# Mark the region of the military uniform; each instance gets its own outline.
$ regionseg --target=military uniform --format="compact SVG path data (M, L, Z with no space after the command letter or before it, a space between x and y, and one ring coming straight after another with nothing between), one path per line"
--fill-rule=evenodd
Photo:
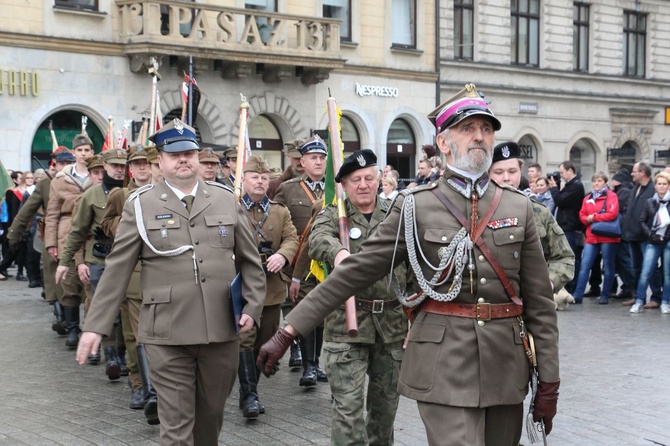
M214 183L194 182L191 210L187 208L175 189L170 188L166 179L156 184L138 189L129 199L124 208L112 250L106 259L106 271L99 284L85 323L85 331L107 335L114 320L114 311L125 297L127 287L138 260L142 262L141 276L143 297L139 326L139 341L145 344L151 368L151 378L158 394L158 413L161 420L161 445L216 445L223 421L224 404L234 384L239 344L231 302L230 285L238 271L242 278L242 293L246 301L243 310L258 326L265 293L265 280L257 249L241 208L230 191ZM197 150L194 130L175 119L152 138L159 150L177 152ZM87 346L91 346L92 337L85 333Z
M347 335L344 307L340 306L326 317L324 323L324 335L323 358L333 397L331 445L393 445L393 427L399 396L397 389L400 366L403 354L402 344L407 332L407 322L396 294L396 287L390 287L384 278L364 289L359 289L355 294L357 304L358 336L353 339ZM339 239L337 206L331 205L326 208L316 217L309 239L309 257L326 263L329 271L333 271L333 265L336 254L343 248ZM372 235L386 215L390 201L378 198L375 209L369 220L347 200L346 205L350 239L350 253L359 252L362 243ZM395 269L396 283L404 289L406 282L406 269L403 265ZM366 375L370 376L366 400L365 395ZM366 405L368 412L367 420L365 414Z

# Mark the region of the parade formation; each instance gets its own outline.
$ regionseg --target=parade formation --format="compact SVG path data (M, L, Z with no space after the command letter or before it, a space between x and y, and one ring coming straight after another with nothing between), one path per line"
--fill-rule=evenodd
M343 155L336 101L328 98L329 132L325 139L316 134L285 143L285 153L291 165L273 176L268 162L253 153L245 136L248 106L241 96L239 145L220 151L201 145L191 119L195 110L185 105L182 117L161 123L152 98L151 117L135 142L111 138L98 156L84 124L69 149L54 142L53 177L42 180L15 218L7 234L14 241L38 213L43 211L44 295L54 309L52 327L83 366L105 362L104 373L111 382L128 376L130 409L142 410L148 424L160 426L160 445L216 445L221 434L225 403L238 381L240 414L251 423L274 408L263 401L263 390L279 367L303 367L295 392L328 385L332 397L330 438L333 445L392 445L400 395L416 401L429 445L519 445L526 421L531 439L546 438L552 431L559 391L558 330L553 294L572 278L574 254L549 211L517 190L522 165L512 144L495 146L495 133L503 125L471 83L428 115L436 130L435 147L447 163L436 179L402 191L392 200L379 195L383 178L376 154L366 148ZM530 412L524 413L523 401L531 391Z

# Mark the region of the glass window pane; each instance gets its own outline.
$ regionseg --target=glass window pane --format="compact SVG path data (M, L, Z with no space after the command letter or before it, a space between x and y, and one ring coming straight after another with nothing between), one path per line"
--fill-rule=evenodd
M517 17L512 15L511 20L511 26L512 30L511 35L511 54L512 62L518 63L517 46L518 37L517 22Z
M387 143L392 144L414 144L415 138L410 126L407 122L402 119L396 119L391 125L388 134L387 139Z
M639 15L638 31L644 32L645 30L646 32L646 17L645 15L641 15L640 17Z
M530 19L530 32L528 37L529 41L529 63L534 65L538 65L539 63L538 57L539 53L539 21L535 19Z
M523 17L519 17L519 25L518 48L519 53L518 56L518 63L524 64L528 63L527 55L528 49L528 37L527 32L528 26L527 19Z
M324 0L323 5L323 17L337 19L341 20L340 27L340 36L346 39L350 39L351 37L349 26L350 22L350 0Z
M511 7L511 11L514 12L518 12L518 0L512 0Z
M573 68L577 70L580 68L578 63L579 43L579 29L577 25L573 25Z
M393 25L392 30L392 43L407 45L413 45L413 33L411 27L411 22L412 20L410 8L411 0L392 0L392 21Z
M280 139L279 133L274 125L270 119L262 115L258 115L249 122L248 131L249 129L249 137L252 139Z
M636 62L637 68L637 73L635 73L639 76L644 76L645 70L645 40L643 36L639 36L637 40L637 58Z
M342 141L347 141L352 142L350 141L359 142L359 135L357 129L354 124L348 117L342 116L341 119Z
M472 59L473 57L474 38L473 25L473 10L463 10L463 51L462 56L465 58Z
M581 9L580 20L585 23L588 23L589 19L589 10L588 6L583 6Z
M528 0L519 0L519 12L526 13L528 12Z
M635 34L630 34L628 38L628 48L630 52L628 55L628 68L627 73L633 75L635 74L635 64L636 58L635 54L636 44Z
M529 7L530 13L535 15L539 14L539 0L530 0L530 5Z
M580 45L579 51L580 57L580 64L579 68L582 70L588 70L588 28L583 27L581 32L579 45Z

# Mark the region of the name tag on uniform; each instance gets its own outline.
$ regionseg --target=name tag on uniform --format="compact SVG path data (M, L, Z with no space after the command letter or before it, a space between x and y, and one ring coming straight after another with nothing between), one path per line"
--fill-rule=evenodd
M155 219L159 220L164 219L168 219L173 217L173 214L159 214L155 216Z
M518 218L514 217L512 218L501 219L493 221L492 221L487 224L488 227L494 230L509 227L518 226Z

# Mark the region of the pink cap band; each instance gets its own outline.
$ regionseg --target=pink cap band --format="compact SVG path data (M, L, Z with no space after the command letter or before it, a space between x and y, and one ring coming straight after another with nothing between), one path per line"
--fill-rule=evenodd
M457 111L461 108L465 106L474 106L481 107L486 110L488 110L487 103L483 99L479 98L462 98L452 103L447 105L437 116L435 122L437 129L440 129L443 123Z

